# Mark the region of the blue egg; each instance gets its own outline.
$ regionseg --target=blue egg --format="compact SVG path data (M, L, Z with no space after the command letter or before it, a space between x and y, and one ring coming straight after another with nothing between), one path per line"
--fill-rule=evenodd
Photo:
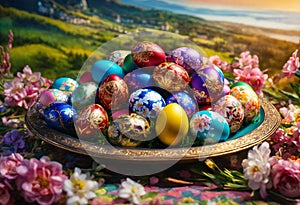
M211 144L213 144L227 140L230 134L230 129L228 124L225 118L218 113L213 111L205 110L203 110L198 112L193 115L190 121L190 133L198 138L197 139L196 141L202 145Z
M125 75L124 80L128 86L129 92L131 92L151 86L155 85L155 83L153 79L152 74L149 70L141 68L136 70L135 70Z
M166 100L166 104L172 103L176 103L182 106L182 107L185 111L188 117L190 118L198 111L198 107L196 102L195 99L185 92L181 91L174 93L167 98Z
M92 77L95 82L100 83L107 77L112 74L115 74L121 77L122 79L124 76L124 72L122 68L117 64L114 62L107 60L98 60L100 61L96 61L92 66L91 71Z
M44 109L44 119L48 126L57 130L70 133L70 132L74 131L74 123L73 118L77 116L76 110L70 105L66 103L60 102L56 102L51 104Z
M53 83L51 87L52 89L56 89L64 91L69 91L71 92L75 90L78 86L79 85L77 81L73 79L66 77L62 77L57 79L53 82Z
M164 100L162 96L157 92L150 89L139 89L131 94L129 100L129 112L132 113L136 113L146 118L146 119L153 120L157 118L157 116L164 106L166 105Z

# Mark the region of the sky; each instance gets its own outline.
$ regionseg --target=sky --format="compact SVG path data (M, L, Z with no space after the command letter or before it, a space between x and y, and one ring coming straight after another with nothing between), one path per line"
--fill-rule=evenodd
M221 8L228 8L232 9L237 8L251 9L256 10L254 9L264 10L268 10L289 11L296 11L300 12L300 0L183 0L182 3L186 2L189 3L201 5L215 6ZM181 1L176 1L179 2Z

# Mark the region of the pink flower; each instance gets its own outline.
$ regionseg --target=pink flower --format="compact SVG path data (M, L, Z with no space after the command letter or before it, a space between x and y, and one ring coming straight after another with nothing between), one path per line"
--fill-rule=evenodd
M273 160L273 164L271 173L271 177L273 185L273 187L277 190L283 195L287 197L295 198L300 197L300 163L296 161L291 161L280 159L277 162Z
M11 199L10 193L9 191L9 187L4 183L0 182L0 205L5 205L9 204L9 203Z
M298 49L294 51L292 55L289 59L285 64L283 67L282 72L282 77L286 77L290 78L295 75L296 72L300 66L299 59L299 57L297 57Z
M225 61L221 60L221 58L219 56L215 55L216 56L211 56L209 59L209 61L213 63L214 65L218 66L221 70L226 71L231 71L231 67L230 64L229 64Z
M56 162L50 161L48 157L43 157L39 160L33 158L29 160L25 159L20 166L16 167L16 171L19 176L16 181L18 189L21 193L26 201L30 203L36 202L42 205L52 204L60 199L64 182L67 178L63 173L62 169L62 165Z
M158 183L159 181L158 177L154 176L152 176L152 178L151 176L149 180L151 185L154 185Z
M12 180L16 179L18 175L16 172L16 167L17 167L22 163L23 159L22 155L21 155L17 153L14 153L9 156L1 158L0 163L0 177L1 177L8 180Z

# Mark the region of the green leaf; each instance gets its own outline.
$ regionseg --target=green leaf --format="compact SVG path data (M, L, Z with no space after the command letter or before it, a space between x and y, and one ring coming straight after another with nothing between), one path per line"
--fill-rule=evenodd
M149 198L153 198L157 196L158 194L158 192L148 192L140 198L143 200Z
M299 100L299 96L296 95L296 94L282 90L279 90L279 91L289 97L294 99Z
M291 86L296 93L297 93L299 99L300 93L300 88L297 84L293 83L291 83Z

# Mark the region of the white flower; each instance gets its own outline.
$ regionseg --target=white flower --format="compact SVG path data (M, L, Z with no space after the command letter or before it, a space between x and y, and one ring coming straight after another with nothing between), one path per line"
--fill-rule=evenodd
M135 204L139 204L141 200L141 196L146 194L144 187L140 184L128 178L127 177L126 181L122 182L119 191L119 197L122 198L128 199L131 203Z
M63 189L67 194L67 204L73 205L76 204L83 205L88 204L88 200L96 197L94 191L98 189L98 183L95 181L87 179L89 178L87 174L81 174L81 170L79 168L75 168L74 173L71 175L70 179L64 181L64 185Z
M271 185L270 176L271 166L269 162L270 155L271 151L267 142L263 142L259 148L258 147L258 146L253 147L253 149L248 152L248 158L243 160L242 164L243 168L244 176L248 181L248 185L251 189L256 190L260 189L260 193L264 198L266 195L266 188L270 188L269 186Z

